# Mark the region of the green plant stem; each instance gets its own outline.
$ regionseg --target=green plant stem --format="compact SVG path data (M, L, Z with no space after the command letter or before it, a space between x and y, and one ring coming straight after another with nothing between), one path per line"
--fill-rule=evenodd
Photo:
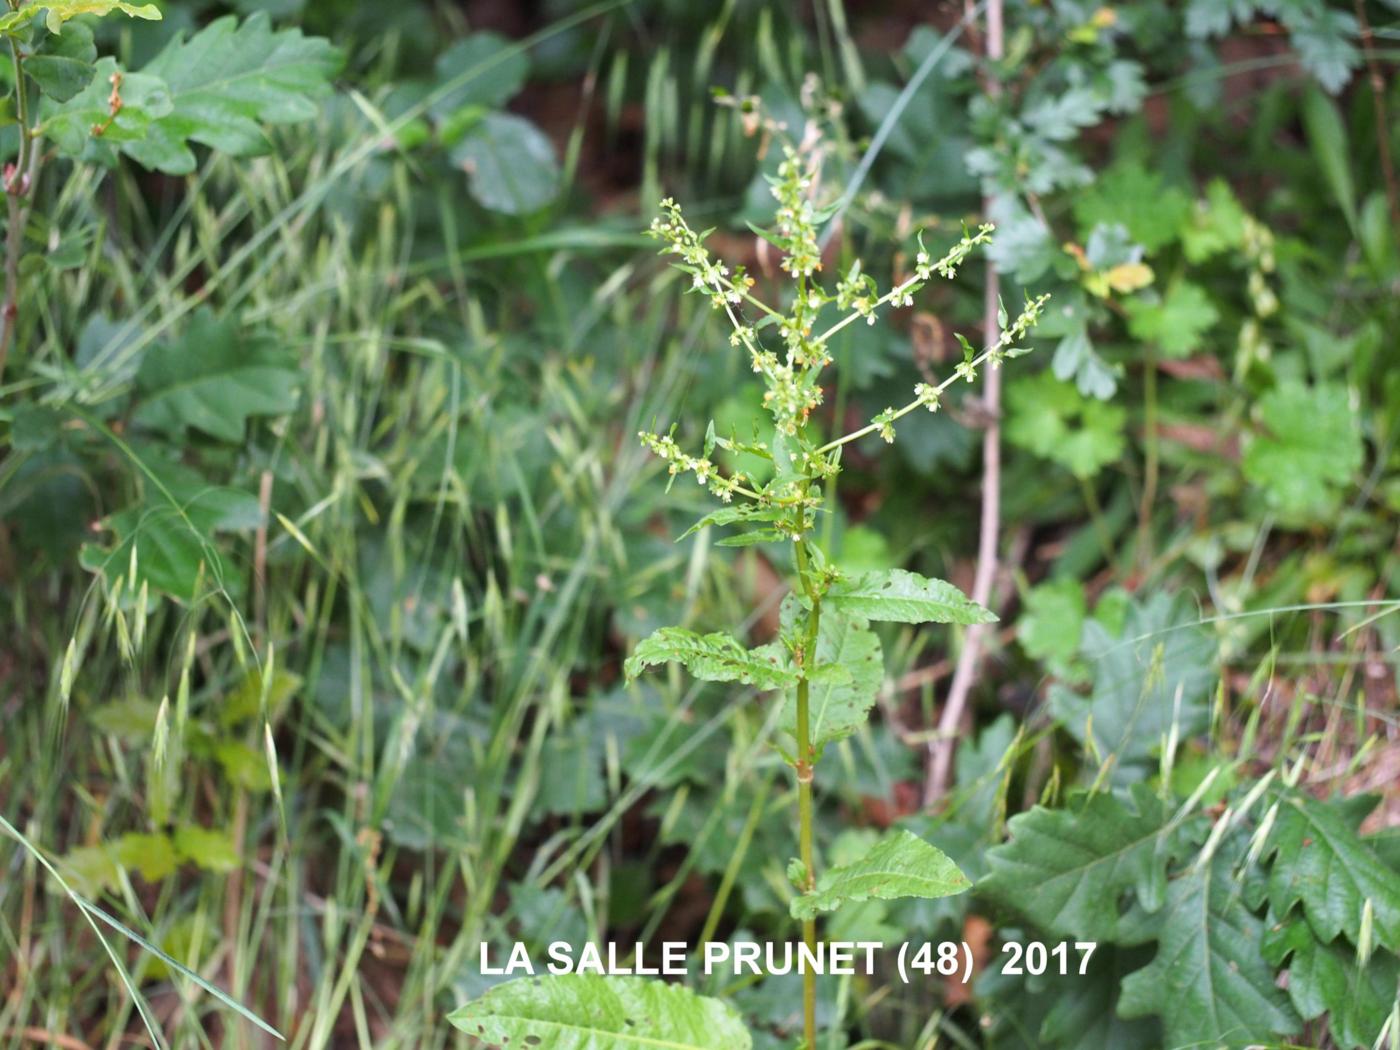
M796 735L797 751L796 771L799 817L799 855L805 871L806 893L816 889L816 877L813 842L813 817L812 784L814 772L813 750L810 732L810 700L809 677L815 667L821 612L820 595L809 579L808 568L810 563L805 540L800 540L794 545L800 585L811 603L800 661L801 676L797 685ZM804 1033L806 1050L815 1050L817 1037L816 1014L816 974L809 969L803 973ZM803 941L810 954L815 954L817 940L815 918L803 921Z
M1149 344L1146 351L1144 379L1144 440L1145 454L1144 483L1139 510L1139 520L1138 565L1145 570L1151 559L1151 517L1156 497L1159 475L1159 435L1157 393L1157 361L1153 346Z
M10 49L14 72L16 109L19 132L19 145L14 168L4 187L7 203L7 224L4 272L4 298L0 310L0 384L2 382L9 349L13 341L18 318L19 264L22 252L24 227L27 221L27 208L22 200L32 193L31 165L32 142L30 135L28 100L19 44L11 37Z

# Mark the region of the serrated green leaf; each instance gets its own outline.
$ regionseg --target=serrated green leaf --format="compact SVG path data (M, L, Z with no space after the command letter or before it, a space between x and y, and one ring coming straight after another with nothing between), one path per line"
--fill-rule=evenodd
M471 195L486 209L508 215L523 215L537 211L555 198L560 188L560 174L553 144L538 128L524 118L504 113L489 113L478 122L452 147L451 160L466 172Z
M228 780L238 786L254 792L262 792L272 789L272 779L266 753L239 740L223 740L214 743L213 754Z
M1287 961L1288 995L1295 1009L1307 1021L1327 1015L1328 1029L1335 1043L1346 1050L1371 1050L1396 1002L1400 976L1400 960L1388 952L1378 951L1362 966L1353 947L1342 940L1328 945L1319 943L1309 924L1294 914L1272 925L1263 942L1264 955L1277 966Z
M1199 347L1202 335L1219 321L1219 312L1203 289L1189 281L1177 281L1168 290L1164 298L1138 296L1125 301L1129 331L1136 338L1156 344L1166 357L1183 359Z
M239 868L240 861L231 836L225 831L187 824L177 827L174 837L175 850L180 858L192 862L202 869L218 873L227 873Z
M1120 161L1102 174L1095 184L1075 197L1073 211L1084 238L1095 226L1120 224L1126 228L1132 240L1150 253L1170 244L1176 237L1191 208L1191 199L1178 188L1166 184L1160 174L1149 170L1136 160Z
M1257 408L1264 432L1249 437L1242 463L1245 479L1262 490L1269 504L1291 521L1322 520L1332 513L1342 492L1363 464L1364 448L1345 388L1322 384L1309 387L1291 380L1264 395Z
M702 517L687 529L679 538L683 539L708 526L722 526L741 523L774 522L792 519L792 511L779 508L750 503L718 508Z
M546 1047L555 1050L747 1050L753 1043L737 1014L723 1002L698 996L684 987L632 977L608 977L578 974L507 981L448 1015L450 1023L487 1044Z
M57 866L66 881L78 892L88 898L94 898L120 881L121 867L115 846L106 842L93 846L74 848L57 859Z
M100 526L112 533L111 545L85 544L80 551L80 562L85 569L103 574L110 585L129 574L134 552L138 579L125 579L126 594L136 594L144 580L157 590L180 599L193 600L201 575L206 583L219 582L228 587L235 584L225 573L224 558L213 538L217 531L253 526L261 517L256 497L238 490L209 486L192 490L181 486L170 489L177 502L173 505L161 494L152 493L149 502L129 507L103 518Z
M92 81L97 56L91 28L81 22L67 27L61 35L48 34L37 46L25 63L25 69L44 94L58 102L64 102L76 95Z
M28 4L0 16L0 34L12 34L38 11L45 10L45 24L50 33L60 34L66 21L82 15L95 15L99 17L118 12L143 20L161 20L162 14L154 4L133 4L117 0L42 0L40 2Z
M1359 943L1363 909L1369 899L1374 913L1374 941L1400 953L1400 874L1382 861L1356 833L1355 827L1337 807L1288 790L1279 796L1277 813L1266 849L1274 858L1268 881L1268 896L1276 914L1285 915L1299 902L1319 940L1330 943L1343 933L1354 944Z
M274 30L266 14L257 13L240 25L233 15L217 19L189 39L175 38L140 73L161 79L168 87L174 109L150 126L144 139L124 144L122 150L142 165L172 174L187 174L195 169L195 157L188 144L193 141L237 156L261 154L270 148L263 126L301 122L316 117L320 100L331 94L331 79L340 68L341 56L326 40L304 36L298 29Z
M1183 250L1188 261L1196 264L1227 250L1239 248L1244 240L1246 214L1226 180L1217 178L1208 185L1205 200L1197 202L1194 211L1180 232Z
M870 620L918 624L930 622L967 625L996 622L997 616L972 600L950 583L901 569L869 571L845 577L834 583L823 602L831 608Z
M1096 618L1085 622L1081 650L1095 676L1090 696L1084 697L1062 685L1051 687L1050 706L1057 720L1082 744L1091 742L1101 760L1113 760L1112 780L1121 784L1141 778L1151 769L1165 737L1176 727L1178 739L1185 740L1205 730L1210 718L1206 700L1214 675L1215 646L1206 631L1192 624L1193 616L1169 594L1157 592L1145 603L1132 603L1117 636Z
M1199 820L1170 825L1171 810L1142 784L1125 797L1105 792L1093 795L1078 808L1052 809L1040 806L1009 820L1010 841L988 852L991 873L978 883L978 891L1020 914L1047 933L1084 940L1111 941L1119 937L1125 916L1121 901L1130 890L1147 913L1159 911L1166 897L1168 864L1188 851L1199 832Z
M864 724L883 684L884 672L880 641L863 620L841 613L838 609L824 609L819 628L815 667L840 669L845 674L811 682L809 689L809 734L819 756L823 745L849 736ZM792 737L796 731L796 690L790 687L785 696L781 727ZM798 602L790 595L783 603L781 614L785 633L790 633L797 619Z
M1041 1046L1053 1046L1076 1050L1120 1050L1161 1045L1159 1028L1153 1019L1126 1019L1119 1017L1115 1010L1121 979L1147 961L1139 959L1141 949L1122 949L1110 944L1100 944L1091 955L1087 972L1081 975L1075 963L1068 973L1048 975L1047 990L1052 1004L1040 1029Z
M1067 664L1078 652L1087 611L1083 585L1074 578L1062 578L1041 583L1027 592L1023 601L1023 610L1016 627L1018 640L1028 655L1038 661L1053 661L1058 667Z
M1273 969L1260 953L1265 924L1245 906L1233 867L1239 851L1223 848L1210 859L1171 881L1159 921L1158 950L1152 963L1124 979L1118 1007L1119 1015L1127 1019L1161 1015L1168 1047L1239 1045L1269 1042L1298 1030L1299 1018L1276 983Z
M1107 465L1121 459L1126 445L1123 433L1127 415L1120 406L1085 396L1074 386L1058 379L1050 372L1041 372L1034 376L1021 378L1008 386L1006 434L1008 441L1059 464L1079 478L1090 479Z
M858 860L829 869L819 876L816 890L790 901L790 913L795 920L813 919L818 913L835 911L845 904L875 899L886 900L905 898L935 899L964 892L971 883L945 854L911 832L902 829L889 834Z
M218 319L208 310L197 311L182 339L152 347L143 360L136 381L142 398L135 414L136 422L178 434L190 426L230 443L241 443L249 417L287 414L296 408L300 376L294 355L270 336L245 333L233 318Z
M781 646L773 643L750 651L730 636L718 632L705 635L680 627L666 627L659 630L638 644L625 664L625 672L630 681L648 667L669 662L680 662L694 677L708 681L735 681L768 689L794 684L798 678Z
M174 873L178 866L178 859L169 837L158 833L126 833L117 842L117 858L124 867L135 870L148 882L157 882Z
M789 539L788 535L775 529L761 529L723 537L716 541L716 546L734 548L748 547L768 543L780 543L785 542Z
M105 161L111 161L115 150L145 138L155 123L173 111L173 104L168 87L162 79L142 73L120 73L114 58L104 58L97 62L85 88L58 106L46 99L41 109L40 133L66 154L77 158L89 153ZM111 109L112 79L120 74L121 107L114 115Z

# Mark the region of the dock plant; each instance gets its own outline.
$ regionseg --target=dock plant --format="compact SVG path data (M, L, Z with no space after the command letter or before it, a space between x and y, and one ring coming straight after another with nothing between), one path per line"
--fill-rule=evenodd
M779 638L753 648L728 632L700 633L683 626L663 627L636 645L624 668L630 680L652 666L678 662L695 678L775 694L782 705L777 743L796 783L798 855L787 866L794 893L789 906L809 958L818 954L818 919L852 903L873 899L936 898L964 892L970 882L940 850L907 830L893 830L851 863L821 869L814 837L814 783L824 747L855 732L867 719L883 683L882 650L871 621L968 626L996 619L952 584L902 569L847 572L827 555L817 528L847 447L872 435L892 444L901 419L915 412L938 412L949 388L1024 352L1021 341L1035 323L1048 297L1030 298L1013 318L1001 307L997 327L980 350L959 335L963 356L944 380L915 385L906 404L885 408L861 427L832 437L825 432L823 375L833 363L832 338L852 325L873 325L890 309L912 306L919 291L935 279L952 280L968 256L991 241L992 225L967 229L938 257L919 243L911 271L883 291L858 259L834 282L824 281L820 228L837 208L819 201L820 151L789 146L770 183L777 205L772 227L755 231L778 252L787 290L781 301L760 300L753 275L716 257L673 199L664 200L649 232L726 322L729 346L742 355L764 387L763 404L772 419L772 438L764 441L708 425L701 448L688 452L677 426L638 434L642 443L665 463L671 484L685 477L709 491L720 503L684 535L716 527L737 530L719 542L727 546L787 544L794 570L781 610ZM732 1050L750 1046L749 1037L727 1006L676 988L654 987L638 977L565 976L507 982L452 1015L457 1025L491 1043L547 1038L558 1048L624 1046L630 1033L679 1045ZM817 1046L817 974L808 966L803 975L803 1047ZM764 479L720 467L715 450L769 463Z

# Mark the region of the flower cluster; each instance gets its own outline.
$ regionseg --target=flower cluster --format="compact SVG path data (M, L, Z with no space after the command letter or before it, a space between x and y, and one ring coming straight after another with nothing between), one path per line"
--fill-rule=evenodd
M726 477L708 457L694 457L683 451L671 435L662 435L641 430L638 436L645 447L668 464L668 472L673 478L684 473L694 473L697 483L706 487L725 503L731 502L735 493L745 491L742 486L746 478L741 472Z
M730 270L722 263L715 262L703 244L703 237L690 228L675 201L667 197L660 205L661 215L654 219L648 230L649 235L664 242L667 246L665 250L681 257L681 268L692 275L692 289L708 293L714 306L719 309L742 302L744 288L752 287L753 281L740 267L731 280Z
M785 156L778 168L776 177L770 180L773 194L779 204L776 214L776 243L784 253L782 268L795 277L809 277L822 268L816 230L816 212L809 195L816 177L815 167L802 158L790 147L785 147Z
M650 233L666 243L666 250L680 257L678 267L691 275L693 288L707 295L731 322L730 345L746 350L752 370L764 378L764 404L773 419L776 434L770 447L759 445L748 450L773 460L777 475L768 484L755 484L740 473L726 478L708 457L716 443L728 449L730 444L710 438L700 458L685 453L671 436L645 432L639 436L646 447L666 462L672 478L688 472L726 503L739 493L764 505L805 509L791 527L802 532L822 497L821 481L840 472L839 448L868 434L878 434L886 443L895 440L895 422L920 407L936 413L945 389L958 380L973 381L982 363L995 367L1004 359L1024 352L1015 345L1036 322L1048 296L1027 301L1019 316L1010 322L1003 307L999 316L1000 337L979 353L961 336L965 357L943 383L918 383L913 401L900 408L887 407L866 426L822 445L812 439L807 426L824 399L818 376L831 361L830 339L858 319L872 325L881 306L912 306L914 293L935 275L951 279L973 250L989 241L994 227L985 223L972 232L965 227L959 240L937 261L920 244L912 273L885 293L857 260L829 292L816 279L822 267L816 227L823 217L813 201L818 173L816 152L800 153L789 146L771 184L778 203L775 226L761 235L783 252L782 269L794 278L791 297L781 312L752 295L753 280L715 260L704 246L705 234L692 231L673 200L664 200ZM823 330L815 327L820 314L830 304L843 314ZM759 334L770 326L777 334L766 348ZM760 321L744 316L751 309L763 314Z
M976 234L969 234L965 226L961 238L943 257L935 262L924 248L920 238L920 249L916 256L915 267L915 276L920 281L928 281L934 272L949 280L956 278L957 268L976 247L989 243L994 226L986 223L979 225Z

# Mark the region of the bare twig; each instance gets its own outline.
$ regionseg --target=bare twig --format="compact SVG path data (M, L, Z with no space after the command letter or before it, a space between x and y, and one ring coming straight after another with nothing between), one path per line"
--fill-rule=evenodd
M984 374L984 403L988 417L983 443L983 488L977 568L971 598L982 606L989 603L997 570L997 551L999 538L1001 451L1000 441L1001 369L989 367ZM927 745L927 766L923 796L924 807L931 807L944 796L949 781L957 738L956 732L966 708L968 696L978 671L987 627L979 623L968 629L934 738ZM999 337L999 277L993 265L988 263L984 307L984 337L989 345L994 345ZM997 62L1003 55L1003 0L988 0L986 7L986 58ZM994 75L988 78L987 91L995 96L1000 88Z
M1377 143L1392 225L1400 228L1400 190L1390 150L1390 126L1388 122L1385 101L1386 83L1374 54L1372 28L1366 14L1364 0L1355 0L1355 8L1361 32L1362 51L1367 57L1367 65L1377 128Z

